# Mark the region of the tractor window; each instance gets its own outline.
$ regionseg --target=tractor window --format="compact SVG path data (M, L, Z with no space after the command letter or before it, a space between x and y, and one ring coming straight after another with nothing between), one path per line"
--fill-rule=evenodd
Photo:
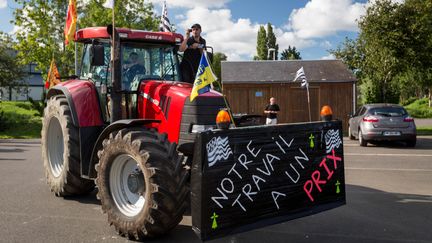
M110 84L111 80L111 74L108 70L110 59L110 47L109 43L103 43L104 47L104 66L91 66L90 59L90 52L91 44L86 44L84 48L84 52L81 69L80 78L89 80L93 82L98 86L103 83L106 83Z
M175 54L174 53L174 47L165 45L164 46L158 45L146 45L135 43L122 44L121 62L122 60L122 90L137 90L139 81L145 79L178 81L180 80L178 70L178 62Z

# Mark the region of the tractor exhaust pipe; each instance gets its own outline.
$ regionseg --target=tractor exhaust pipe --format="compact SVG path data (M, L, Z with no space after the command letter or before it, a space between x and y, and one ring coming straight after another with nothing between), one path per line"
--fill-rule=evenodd
M121 73L120 50L120 40L119 35L116 29L112 25L108 25L107 31L110 36L111 42L111 55L112 89L111 93L110 122L112 123L116 121L121 119L121 113L122 115L121 106L122 97L121 90Z

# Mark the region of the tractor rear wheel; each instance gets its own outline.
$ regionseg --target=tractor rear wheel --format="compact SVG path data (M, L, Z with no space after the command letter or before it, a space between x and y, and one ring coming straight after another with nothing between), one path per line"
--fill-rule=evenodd
M186 184L188 174L182 164L184 157L177 153L175 143L171 143L167 140L167 136L145 128L128 128L113 132L104 140L102 149L98 152L99 162L96 166L98 174L96 181L99 190L98 197L101 201L103 211L108 214L108 223L114 226L119 234L130 239L141 240L165 234L177 225L181 221L185 208L186 199L189 191Z
M66 99L64 96L54 96L49 99L45 108L41 134L42 155L47 182L51 190L58 196L77 195L91 192L94 188L94 182L80 177L80 166L79 137L78 128L73 125L70 108Z

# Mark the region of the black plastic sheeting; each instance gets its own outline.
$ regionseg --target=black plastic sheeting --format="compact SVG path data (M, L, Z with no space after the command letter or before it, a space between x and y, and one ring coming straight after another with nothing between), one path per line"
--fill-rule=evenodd
M193 229L201 240L209 240L270 225L313 214L346 204L344 169L342 125L341 121L321 122L238 128L227 130L218 130L201 133L197 140L192 168L191 189L192 223Z

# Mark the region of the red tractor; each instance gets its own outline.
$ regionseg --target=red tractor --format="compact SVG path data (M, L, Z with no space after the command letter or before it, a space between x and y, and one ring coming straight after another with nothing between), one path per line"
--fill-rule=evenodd
M96 184L104 213L108 213L108 220L120 234L137 239L163 234L174 227L181 221L189 191L188 187L189 173L187 168L190 163L196 133L214 126L217 113L224 105L223 97L218 92L209 92L198 97L193 102L189 101L192 85L180 81L179 61L177 52L179 43L184 39L179 34L164 32L158 33L124 29L118 29L118 38L120 68L115 67L116 62L110 62L111 50L110 35L105 27L84 28L77 32L76 41L85 44L79 77L56 85L48 91L42 131L42 153L47 181L52 191L58 196L85 194L93 190ZM112 82L110 68L115 68L119 78ZM130 55L135 59L136 65L131 65Z
M139 240L164 234L177 226L190 202L193 228L203 240L251 229L268 224L272 224L336 207L345 203L341 121L290 124L229 129L216 129L216 118L220 110L226 108L226 103L220 93L212 91L200 95L190 102L192 84L180 81L183 69L191 66L180 65L178 49L183 37L177 33L143 31L126 29L114 29L110 26L80 29L76 35L76 40L84 45L79 76L57 85L48 90L42 130L42 155L47 182L52 192L59 196L86 194L97 188L103 211L108 215L108 221L120 235ZM331 157L333 162L329 168L326 163ZM333 185L337 182L338 188L336 192ZM319 179L326 174L326 180Z

